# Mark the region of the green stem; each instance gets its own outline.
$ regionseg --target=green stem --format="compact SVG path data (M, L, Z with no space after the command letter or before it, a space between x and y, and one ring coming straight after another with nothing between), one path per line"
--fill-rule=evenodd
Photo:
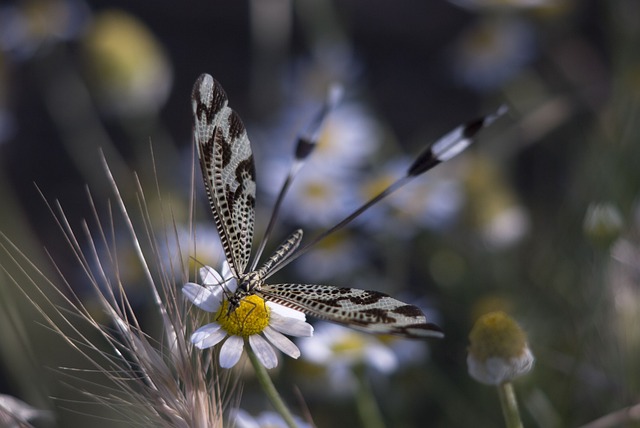
M283 418L289 428L297 428L297 425L294 420L293 416L275 387L265 367L260 362L248 343L245 346L259 382L262 388L276 410Z
M518 406L512 383L506 382L501 384L497 387L506 427L509 428L523 428L519 413Z
M356 393L356 400L358 413L363 425L368 428L385 428L382 415L376 399L371 389L371 386L367 380L365 370L361 367L359 368L355 368L354 371L358 380L358 389Z

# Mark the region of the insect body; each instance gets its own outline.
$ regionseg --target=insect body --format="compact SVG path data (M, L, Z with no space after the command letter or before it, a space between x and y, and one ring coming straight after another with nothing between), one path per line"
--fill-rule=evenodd
M194 136L205 186L217 229L230 270L238 285L236 291L229 297L230 311L234 311L245 296L254 294L266 300L301 311L307 314L374 334L392 334L414 338L443 336L441 329L428 321L420 309L379 292L325 285L289 283L285 284L269 284L265 281L275 272L303 253L320 239L345 225L369 207L416 176L463 150L477 131L495 119L501 112L455 129L422 153L407 171L407 175L398 181L344 220L302 248L299 247L303 236L302 230L295 230L258 269L249 266L255 221L256 176L252 151L246 130L239 116L228 105L228 99L220 84L209 75L203 74L196 81L192 94L194 121ZM308 154L311 142L302 139L296 152Z

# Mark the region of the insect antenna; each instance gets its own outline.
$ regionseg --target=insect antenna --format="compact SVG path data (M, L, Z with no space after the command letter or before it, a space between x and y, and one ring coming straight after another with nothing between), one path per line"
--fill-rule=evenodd
M281 187L272 210L269 222L251 265L250 271L255 270L273 229L281 207L283 199L290 187L293 180L317 145L322 128L329 114L341 100L342 96L342 87L338 85L332 85L329 89L325 100L322 106L309 123L304 131L300 133L297 139L294 154L294 158L287 175Z
M501 105L494 113L484 116L455 128L424 149L408 168L405 174L332 227L319 234L309 242L299 248L270 272L269 277L305 253L319 242L347 225L376 203L399 189L417 177L432 169L437 165L450 159L462 152L474 142L474 138L480 130L488 126L501 116L506 113L508 109L506 105Z

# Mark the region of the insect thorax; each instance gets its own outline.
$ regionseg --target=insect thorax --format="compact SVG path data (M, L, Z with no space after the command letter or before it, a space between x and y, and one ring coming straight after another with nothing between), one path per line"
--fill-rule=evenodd
M259 291L264 281L264 271L261 269L244 274L238 279L238 286L234 294L228 297L229 304L229 314L239 307L241 301L248 296L254 294L254 291Z

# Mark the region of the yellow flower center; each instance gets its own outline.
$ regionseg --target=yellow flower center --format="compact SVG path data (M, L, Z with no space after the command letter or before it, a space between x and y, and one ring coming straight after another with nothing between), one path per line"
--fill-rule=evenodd
M482 362L486 361L488 358L497 357L507 360L520 357L527 348L526 337L525 333L513 319L503 312L492 312L481 317L474 326L469 336L470 340L469 352L478 360Z
M305 196L312 200L317 201L321 201L326 200L330 192L329 188L327 187L325 183L317 182L308 182L305 188Z
M229 303L226 299L216 315L216 320L229 335L239 336L245 338L262 332L269 324L270 314L270 310L263 299L255 295L250 295L241 300L238 307L233 311L229 312Z
M342 337L341 340L335 343L331 346L331 350L336 354L359 354L363 351L365 346L365 342L361 335L356 334L349 332Z

